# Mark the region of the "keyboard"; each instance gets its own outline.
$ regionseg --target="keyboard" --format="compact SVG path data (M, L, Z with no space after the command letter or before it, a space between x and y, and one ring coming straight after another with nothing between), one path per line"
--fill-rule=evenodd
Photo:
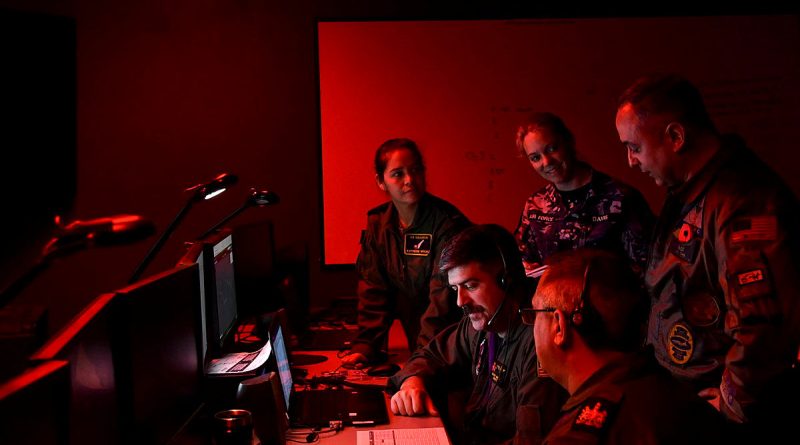
M359 431L357 434L357 445L446 445L449 443L444 428L439 427L437 428L388 429L386 430L379 430Z

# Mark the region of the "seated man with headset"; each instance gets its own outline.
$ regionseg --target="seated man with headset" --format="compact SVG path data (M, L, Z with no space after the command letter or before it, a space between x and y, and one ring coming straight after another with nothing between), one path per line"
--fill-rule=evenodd
M497 225L480 225L466 229L454 238L442 251L438 271L447 275L448 283L456 294L458 306L462 308L465 316L460 322L441 331L429 344L415 352L402 369L389 380L389 388L396 391L391 400L391 409L395 414L406 415L439 414L430 395L445 394L454 390L465 390L469 393L462 418L447 426L455 443L493 444L514 441L520 443L538 443L557 418L566 394L551 378L538 376L532 331L522 323L517 310L529 300L523 267L515 240L509 232Z
M642 348L649 305L647 295L638 278L621 257L597 250L582 249L558 253L548 258L548 267L540 281L531 307L520 310L524 322L533 326L537 355L544 370L571 394L562 410L562 416L545 439L545 444L703 444L732 443L732 438L725 439L724 418L692 391L676 380L655 361L652 348Z

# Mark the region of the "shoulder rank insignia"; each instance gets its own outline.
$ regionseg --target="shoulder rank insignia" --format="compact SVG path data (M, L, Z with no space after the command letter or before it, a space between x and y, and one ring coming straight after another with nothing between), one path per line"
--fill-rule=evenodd
M572 426L572 430L578 430L596 434L602 433L609 425L618 405L606 399L600 398L589 398L578 408L578 412Z

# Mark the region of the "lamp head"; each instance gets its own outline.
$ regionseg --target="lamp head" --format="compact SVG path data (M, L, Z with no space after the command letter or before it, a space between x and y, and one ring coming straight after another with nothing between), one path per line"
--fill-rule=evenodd
M235 184L238 180L238 176L228 173L222 173L208 182L195 185L186 189L187 192L195 192L192 199L195 201L206 200L211 199L224 192L229 187Z
M279 203L280 199L278 195L274 192L266 190L257 190L251 187L251 192L248 198L247 204L251 205L260 206L265 206Z

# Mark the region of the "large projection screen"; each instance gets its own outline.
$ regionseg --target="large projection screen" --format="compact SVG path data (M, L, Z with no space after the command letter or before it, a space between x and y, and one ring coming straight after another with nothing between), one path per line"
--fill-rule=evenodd
M325 22L318 23L323 221L323 265L353 265L357 256L361 231L366 225L366 211L388 199L377 187L372 163L375 149L387 138L408 137L417 141L426 159L428 191L453 203L475 223L498 223L513 231L527 195L545 184L518 153L514 143L516 127L529 111L551 111L561 116L576 135L578 155L593 166L640 189L657 212L664 193L637 170L629 169L614 126L617 96L639 75L654 72L674 72L688 77L700 87L721 132L737 132L799 192L800 176L794 126L800 121L800 43L798 16L479 21Z

